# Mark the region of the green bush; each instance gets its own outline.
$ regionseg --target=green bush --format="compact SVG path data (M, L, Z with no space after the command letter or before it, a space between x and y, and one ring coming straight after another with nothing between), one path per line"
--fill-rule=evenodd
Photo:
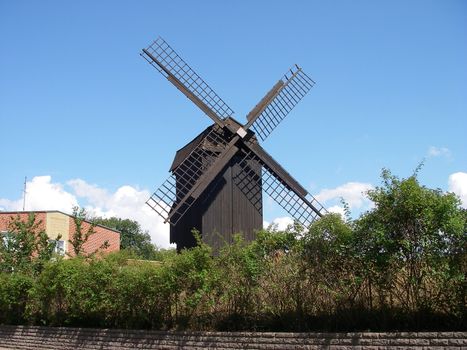
M35 282L31 276L21 273L0 273L0 324L22 324L26 322L26 310L29 300L29 293Z
M272 229L258 232L256 241L247 243L239 235L215 257L209 247L201 243L196 247L179 253L164 251L157 255L157 261L139 260L140 254L130 250L104 255L66 259L52 259L26 254L19 268L0 255L4 272L0 272L0 323L147 329L322 331L383 330L466 330L467 249L467 212L459 207L459 199L453 195L421 186L415 175L402 180L384 170L382 185L367 193L375 206L356 220L345 220L337 214L327 214L306 230L295 224L283 232ZM40 269L34 269L27 265L38 266L36 259L40 259Z

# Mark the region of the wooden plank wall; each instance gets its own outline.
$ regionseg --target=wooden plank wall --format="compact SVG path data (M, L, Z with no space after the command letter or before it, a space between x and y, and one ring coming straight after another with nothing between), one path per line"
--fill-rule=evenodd
M171 242L177 243L177 249L192 247L196 243L191 234L191 230L195 228L201 232L203 241L212 247L215 255L225 245L233 242L233 234L242 233L247 241L255 239L255 231L262 228L262 210L261 165L254 164L254 169L258 175L256 180L244 187L235 179L242 171L238 164L241 156L236 156L222 171L176 225L171 227ZM244 182L252 180L250 179L243 179Z

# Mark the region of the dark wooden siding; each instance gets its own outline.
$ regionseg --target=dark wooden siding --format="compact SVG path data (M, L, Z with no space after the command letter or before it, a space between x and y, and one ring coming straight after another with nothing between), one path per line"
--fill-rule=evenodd
M202 231L203 241L211 246L215 253L224 245L231 243L232 235L232 194L231 167L227 166L215 179L203 194L202 213Z
M215 255L222 246L232 242L234 233L241 233L248 240L254 240L256 231L262 227L262 200L261 177L261 166L257 164L251 164L251 168L255 169L256 177L243 177L239 164L240 156L236 156L222 171L193 205L180 221L175 226L171 227L171 242L177 243L177 249L194 246L196 243L190 231L195 228L201 232L203 241L212 247Z
M201 231L202 226L201 223L201 218L196 203L179 219L176 225L170 227L170 243L177 243L177 250L192 247L196 245L196 241L191 231L195 229ZM194 169L201 166L201 161L193 157L189 159L190 164L194 164L193 169L190 168L186 169L177 168L174 172L176 179L176 204L183 198L183 188L188 186L189 180L192 176L196 180Z
M255 231L261 228L263 219L262 212L262 198L261 175L261 166L258 164L249 164L256 176L245 176L245 173L238 164L239 159L237 157L232 165L232 214L233 218L232 227L232 233L242 233L246 240L252 240L256 238Z
M197 211L195 205L188 210L182 218L178 221L177 225L170 227L170 242L177 244L177 250L193 247L196 245L196 240L192 234L192 230L195 229L201 232L201 217Z

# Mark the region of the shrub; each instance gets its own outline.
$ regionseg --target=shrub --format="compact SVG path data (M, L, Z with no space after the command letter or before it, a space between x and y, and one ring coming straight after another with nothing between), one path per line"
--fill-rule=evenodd
M21 273L0 273L0 323L9 324L22 324L26 323L26 310L29 300L29 292L35 283L31 276Z

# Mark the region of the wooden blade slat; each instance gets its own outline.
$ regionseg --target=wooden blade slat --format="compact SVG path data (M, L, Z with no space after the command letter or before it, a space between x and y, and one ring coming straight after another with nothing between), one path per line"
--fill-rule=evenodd
M251 149L246 151L244 157L240 163L244 173L243 177L253 179L258 175L258 171L249 164L260 164L262 167L261 176L262 190L274 200L297 221L301 223L304 227L308 227L314 221L323 215L327 213L326 209L279 165L270 157L259 156Z
M216 163L218 159L223 157L226 151L230 146L233 135L215 124L210 131L200 140L198 144L172 172L171 176L152 194L147 203L152 208L166 221L174 225L192 205L194 202L193 192L199 188L199 183L204 181L205 175L210 169Z
M144 58L173 84L193 102L205 113L218 124L223 127L222 121L228 117L233 116L234 112L190 66L171 48L165 40L159 37L150 45L146 48L142 50L141 56Z
M263 142L277 126L298 103L313 86L316 83L304 73L298 66L294 66L281 80L282 84L277 83L273 88L248 115L248 126Z

